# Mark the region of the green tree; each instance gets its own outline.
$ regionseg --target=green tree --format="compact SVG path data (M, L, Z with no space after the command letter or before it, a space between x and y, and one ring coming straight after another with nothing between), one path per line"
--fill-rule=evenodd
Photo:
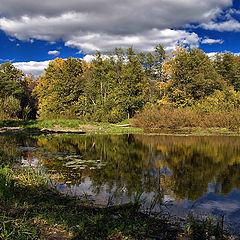
M91 64L91 75L86 82L85 95L88 100L90 116L93 120L101 121L118 122L128 117L132 117L136 111L142 108L146 101L146 91L147 83L144 70L139 58L132 48L128 49L126 52L119 48L118 48L107 57L103 57L100 52L97 52L94 59Z
M183 95L189 97L194 99L192 100L198 100L205 97L210 95L216 90L222 90L224 87L224 83L220 75L216 71L212 62L206 54L205 52L199 49L194 49L189 51L181 51L171 59L170 70L171 73L170 78L168 85L168 97L172 102L176 102L175 95L173 94L176 90L181 91Z
M127 60L126 64L124 64L122 76L122 81L119 85L118 89L118 93L117 104L121 106L123 110L126 114L126 117L130 118L134 115L136 111L142 109L146 101L145 95L146 95L145 89L147 88L147 82L146 75L145 75L143 67L138 57L132 48L129 48L126 53L127 55Z
M109 117L111 110L114 106L114 100L111 94L115 91L116 79L116 75L114 70L114 66L109 58L104 58L99 51L97 52L94 59L91 64L91 72L86 82L85 93L86 99L87 97L90 113L89 111L90 116L88 117L98 121L105 121L109 120Z
M9 63L4 63L0 65L0 97L3 98L4 98L11 95L15 97L16 98L21 99L22 96L24 92L23 91L22 85L21 85L24 75L19 69L15 68L13 64L8 62Z
M233 86L235 90L239 91L240 89L240 68L239 57L233 55L235 54L230 53L226 52L228 53L217 53L214 61L215 67L217 71L223 78L228 85Z
M9 118L35 118L35 101L31 95L34 83L34 76L27 77L22 71L18 69L11 63L4 63L0 65L0 96L2 107L2 112L1 110L2 118ZM6 114L4 117L4 112ZM28 114L24 113L28 112Z
M155 48L154 52L141 53L139 54L139 58L144 68L146 76L148 80L149 88L148 86L149 94L148 99L152 105L157 102L158 99L162 96L163 92L159 91L158 85L162 83L166 80L164 75L163 68L163 64L166 57L166 54L163 46L158 44Z

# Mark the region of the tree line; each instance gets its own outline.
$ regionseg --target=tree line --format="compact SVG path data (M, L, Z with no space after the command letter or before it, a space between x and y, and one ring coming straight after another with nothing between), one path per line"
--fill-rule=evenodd
M69 57L65 59L57 58L49 63L43 74L36 79L31 75L24 74L11 63L4 63L0 65L0 118L4 119L15 118L27 119L32 118L77 118L87 120L117 122L127 118L131 118L139 111L157 106L161 107L170 106L174 108L190 108L194 110L207 112L216 111L237 110L240 102L240 57L230 53L217 53L212 59L201 49L191 49L179 45L171 54L166 54L163 45L158 45L153 52L138 53L131 48L125 51L119 47L106 56L97 51L94 58L91 62Z

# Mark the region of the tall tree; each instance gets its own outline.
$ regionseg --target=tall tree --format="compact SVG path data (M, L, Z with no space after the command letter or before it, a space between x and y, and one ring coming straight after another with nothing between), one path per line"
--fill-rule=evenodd
M148 88L149 91L148 98L151 103L152 104L156 103L158 99L162 96L162 92L160 91L158 86L162 84L165 80L163 69L163 64L166 57L166 54L163 46L158 44L155 48L154 52L141 53L139 54L139 58L144 68L146 76L148 80L149 87Z
M134 115L136 111L142 109L146 101L145 94L145 89L147 86L147 80L144 71L143 67L138 57L135 52L132 48L129 48L126 53L127 55L127 61L123 68L122 81L120 85L119 84L118 97L118 102L122 107L122 108L127 115L128 118L130 118Z

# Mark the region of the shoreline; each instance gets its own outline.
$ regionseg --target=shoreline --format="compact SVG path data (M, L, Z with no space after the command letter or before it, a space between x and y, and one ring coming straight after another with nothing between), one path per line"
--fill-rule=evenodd
M10 121L0 121L0 135L11 134L26 134L30 135L53 134L134 134L157 135L184 136L240 136L240 131L235 131L225 128L206 128L196 127L174 128L152 128L144 129L127 124L114 124L98 122L85 122L78 120L30 120L26 121L22 120L12 120Z
M68 196L65 196L52 187L50 176L36 169L24 168L17 169L15 168L5 167L0 169L0 176L6 176L6 181L5 190L9 191L8 197L0 200L0 218L3 224L12 223L7 225L6 231L18 234L25 239L82 239L170 239L188 240L193 239L218 239L231 240L235 238L229 234L225 227L223 221L220 225L217 220L210 219L201 220L190 216L183 224L173 216L161 213L154 214L151 209L141 212L142 203L140 194L136 194L133 201L122 205L112 205L100 206L93 203L87 199L83 200ZM17 224L15 227L15 221L21 221ZM12 181L14 185L9 184Z

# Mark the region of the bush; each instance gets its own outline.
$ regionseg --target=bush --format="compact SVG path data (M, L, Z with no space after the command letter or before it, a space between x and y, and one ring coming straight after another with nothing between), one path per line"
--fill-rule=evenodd
M135 116L133 120L133 125L137 127L146 128L175 128L192 127L215 128L225 128L235 130L239 130L240 126L240 111L238 110L233 111L215 112L205 112L195 111L190 109L176 108L170 107L172 108L166 108L164 107L160 108L154 107L156 108L148 108L137 114Z
M203 120L202 125L203 127L212 128L210 127L217 128L225 128L235 130L239 130L240 126L240 112L236 110L237 111L227 112L211 112L205 115L205 117Z
M133 125L144 128L169 128L190 127L196 127L200 125L199 113L190 110L179 108L179 109L171 107L163 107L161 108L152 108L146 109L139 113L135 115L133 122Z

